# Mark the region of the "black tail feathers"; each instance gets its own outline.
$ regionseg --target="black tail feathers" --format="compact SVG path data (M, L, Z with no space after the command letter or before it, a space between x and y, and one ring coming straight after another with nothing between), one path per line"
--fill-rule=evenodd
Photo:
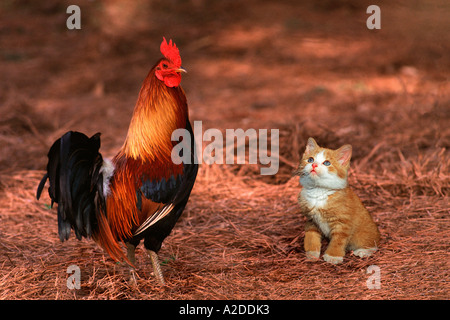
M103 175L101 171L103 159L99 152L100 144L100 132L89 138L81 132L69 131L53 144L48 154L47 172L41 181L37 189L37 199L39 199L47 179L51 182L48 190L52 203L58 203L58 230L61 241L68 240L70 233L70 229L74 230L76 237L80 240L83 236L89 238L98 231L97 215L105 212L105 199L103 191Z

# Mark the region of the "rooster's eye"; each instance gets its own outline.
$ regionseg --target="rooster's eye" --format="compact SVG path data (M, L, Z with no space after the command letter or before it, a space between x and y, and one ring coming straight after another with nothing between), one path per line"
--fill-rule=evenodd
M162 63L162 67L165 69L169 68L168 67L168 65L164 63L163 65Z
M314 158L313 157L309 157L307 161L309 163L313 163L314 162Z

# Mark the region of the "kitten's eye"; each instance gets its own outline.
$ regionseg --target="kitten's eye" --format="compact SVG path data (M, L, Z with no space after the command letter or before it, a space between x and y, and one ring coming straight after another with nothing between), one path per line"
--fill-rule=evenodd
M309 163L313 163L314 162L314 158L313 157L309 157L307 161Z
M331 162L327 160L322 163L326 166L330 166L331 164Z

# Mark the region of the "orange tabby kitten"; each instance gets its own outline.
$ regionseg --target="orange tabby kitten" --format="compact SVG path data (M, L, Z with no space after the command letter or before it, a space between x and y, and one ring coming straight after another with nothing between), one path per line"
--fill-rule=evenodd
M354 254L360 257L369 256L376 251L379 243L380 235L376 225L358 197L348 186L347 178L352 150L351 145L345 145L336 150L332 150L320 147L313 138L309 138L305 151L296 174L300 175L300 183L303 187L298 197L299 204L302 212L306 217L304 248L308 259L319 259L322 235L326 236L330 241L323 258L327 262L337 264L342 262L346 249L352 250Z

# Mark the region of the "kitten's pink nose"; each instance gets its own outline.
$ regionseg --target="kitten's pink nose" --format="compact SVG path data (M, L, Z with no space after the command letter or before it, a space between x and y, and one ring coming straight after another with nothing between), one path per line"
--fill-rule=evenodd
M312 166L312 168L313 170L318 167L318 164L317 163L313 163Z

